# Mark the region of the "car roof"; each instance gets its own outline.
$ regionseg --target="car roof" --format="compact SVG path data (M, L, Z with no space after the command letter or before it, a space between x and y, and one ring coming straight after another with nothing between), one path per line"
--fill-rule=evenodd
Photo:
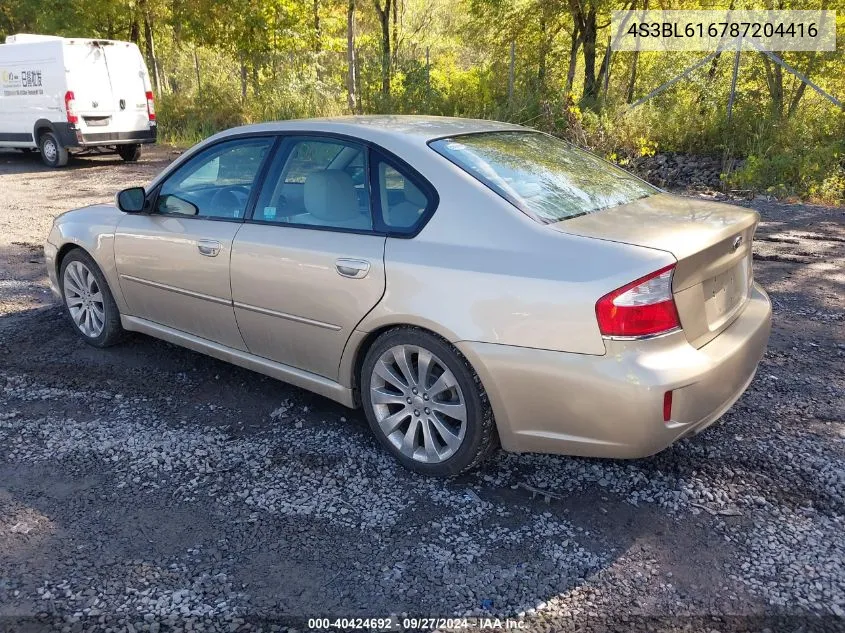
M272 132L319 132L346 135L376 142L390 139L407 141L412 139L421 143L425 143L433 139L463 134L493 131L512 130L523 130L527 128L514 124L487 120L450 117L407 115L368 115L276 121L233 128L217 135L217 139L234 134Z

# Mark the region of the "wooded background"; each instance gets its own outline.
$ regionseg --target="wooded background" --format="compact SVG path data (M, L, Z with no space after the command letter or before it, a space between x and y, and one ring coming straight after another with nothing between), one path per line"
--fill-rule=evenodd
M768 0L715 5L701 0L145 0L0 0L0 35L27 32L136 41L146 57L155 88L162 138L177 143L190 143L223 128L252 121L358 113L422 113L499 119L523 123L558 134L622 163L660 151L716 155L722 159L724 187L766 191L781 196L797 195L834 203L845 200L845 113L760 53L744 52L740 59L736 101L729 121L727 108L734 54L722 53L659 96L632 110L630 105L707 53L610 52L610 10L644 8L833 9L838 11L836 52L776 53L831 94L845 99L845 56L843 52L845 0Z

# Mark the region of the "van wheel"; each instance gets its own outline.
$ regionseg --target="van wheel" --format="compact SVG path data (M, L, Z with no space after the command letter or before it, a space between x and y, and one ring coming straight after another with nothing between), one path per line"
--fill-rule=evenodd
M52 168L65 166L69 158L69 154L66 148L62 146L54 132L48 131L41 134L39 141L39 145L42 161L45 165Z
M136 162L140 158L141 152L141 148L139 144L131 144L129 145L121 145L117 147L117 152L122 159L127 162Z

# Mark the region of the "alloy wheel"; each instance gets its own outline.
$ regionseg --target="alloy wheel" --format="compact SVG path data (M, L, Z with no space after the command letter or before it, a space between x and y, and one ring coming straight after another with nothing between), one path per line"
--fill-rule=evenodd
M74 322L78 328L86 337L97 338L102 333L105 326L105 307L103 294L94 275L86 265L79 261L73 261L66 266L63 278L63 285L66 305Z
M440 463L450 458L459 448L465 437L467 424L467 412L466 401L456 378L441 359L423 347L403 344L389 348L379 357L373 368L370 383L370 401L381 432L403 455L422 463Z

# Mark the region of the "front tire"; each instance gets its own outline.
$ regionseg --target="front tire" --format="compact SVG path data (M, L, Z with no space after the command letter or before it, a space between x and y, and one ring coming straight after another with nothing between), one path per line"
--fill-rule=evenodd
M134 162L138 161L141 155L141 146L138 144L132 144L128 145L118 145L117 152L124 162Z
M480 465L496 445L496 434L493 414L481 382L466 359L449 344L433 334L417 328L406 327L389 331L377 338L366 354L360 374L361 400L370 426L380 443L402 464L409 469L427 475L445 477L458 475Z
M124 331L121 325L120 314L104 276L92 257L80 249L74 249L64 257L61 264L59 278L66 312L75 330L85 342L95 347L104 348L115 344L122 338Z
M51 131L44 131L39 138L39 146L42 162L47 166L53 168L61 167L67 164L69 157L68 150L62 145L55 134Z

